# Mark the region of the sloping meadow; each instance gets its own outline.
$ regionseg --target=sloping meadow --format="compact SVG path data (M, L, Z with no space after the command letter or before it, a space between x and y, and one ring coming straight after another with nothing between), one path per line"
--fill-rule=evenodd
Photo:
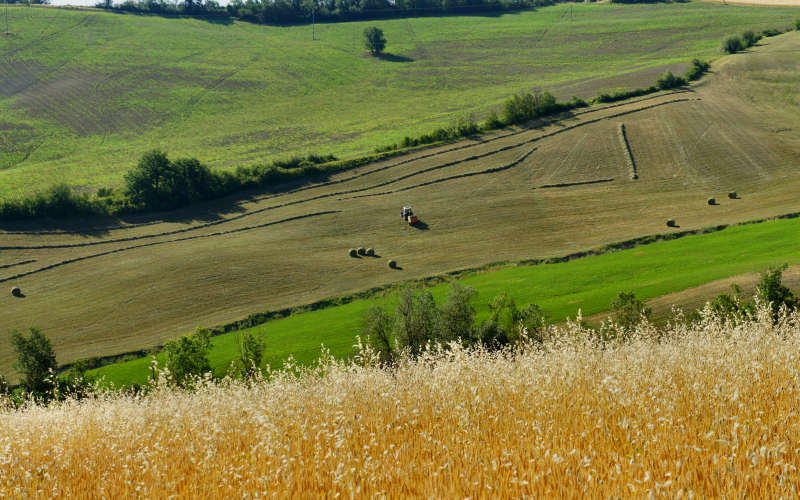
M214 497L440 497L641 497L652 493L669 497L788 497L798 495L800 369L800 314L785 315L774 325L770 311L763 307L756 318L734 321L715 318L707 308L700 322L688 327L681 320L662 330L643 323L625 339L602 343L576 323L551 328L544 344L529 343L505 352L466 350L454 345L432 349L417 360L406 359L390 370L377 367L368 348L351 364L324 359L312 370L287 366L251 383L200 381L192 393L158 386L145 395L113 394L46 407L32 405L0 414L0 493L21 497Z

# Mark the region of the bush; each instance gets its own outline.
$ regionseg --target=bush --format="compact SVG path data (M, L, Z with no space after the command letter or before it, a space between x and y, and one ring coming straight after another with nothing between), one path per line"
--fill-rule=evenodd
M748 30L743 33L741 37L742 42L745 48L753 47L761 38L761 36L755 34L752 30Z
M265 346L262 338L249 331L239 332L239 351L237 357L234 361L231 368L232 375L242 378L251 378L257 374L260 370Z
M537 92L533 93L526 93L515 95L504 103L504 116L503 121L508 124L517 124L524 123L533 119L553 113L564 108L558 105L554 96L548 92Z
M642 319L649 319L652 313L651 309L647 307L643 301L637 298L633 292L621 292L611 305L613 312L613 318L616 324L627 330L631 329L638 325Z
M723 41L722 50L724 53L731 54L738 52L744 49L744 44L740 37L734 35L728 37Z
M500 119L495 111L491 110L484 124L484 128L487 130L490 130L502 128L504 124Z
M781 30L775 29L766 29L762 31L761 36L764 37L771 37L779 35L783 33Z
M787 267L786 263L784 265L771 268L762 274L761 278L756 288L758 295L765 301L770 303L773 313L774 319L777 320L780 308L784 306L791 311L800 308L800 297L794 294L792 290L782 284L782 274Z
M167 342L163 348L166 355L166 366L172 376L172 382L177 385L183 387L190 385L193 377L200 376L211 371L211 367L208 356L211 347L210 332L205 329L199 328L192 334L183 336L176 340Z
M794 22L795 30L796 30L800 31L800 18L797 18Z
M706 72L707 72L710 66L708 62L704 62L699 60L700 59L694 58L692 62L690 67L686 74L686 80L693 81L698 79Z
M661 75L657 81L656 86L661 90L666 90L686 85L687 81L683 78L675 76L671 71L667 70Z

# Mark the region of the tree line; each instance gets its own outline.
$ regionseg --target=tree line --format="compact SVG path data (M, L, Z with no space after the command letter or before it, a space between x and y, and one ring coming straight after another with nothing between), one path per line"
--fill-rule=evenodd
M520 10L555 4L554 0L353 0L234 0L224 7L214 0L184 0L178 3L165 0L126 0L122 2L104 0L95 5L99 8L164 15L187 15L191 16L235 18L255 23L281 25L307 23L313 19L319 21L339 21L434 15L449 13L463 13Z

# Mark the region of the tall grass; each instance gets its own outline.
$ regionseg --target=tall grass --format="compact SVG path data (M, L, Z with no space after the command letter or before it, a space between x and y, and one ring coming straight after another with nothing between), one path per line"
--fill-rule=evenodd
M457 346L425 352L418 360L404 359L391 370L379 368L367 349L354 364L323 359L316 368L275 371L252 383L207 380L191 393L159 386L146 395L107 395L45 407L33 405L0 413L0 493L22 498L54 495L68 497L300 497L501 497L645 497L649 495L696 498L785 498L797 495L800 437L797 403L800 398L800 314L784 315L773 325L770 309L762 306L754 319L722 320L706 309L702 320L690 327L679 321L662 330L643 323L625 340L601 344L577 323L548 329L545 344L528 344L503 352L463 349Z

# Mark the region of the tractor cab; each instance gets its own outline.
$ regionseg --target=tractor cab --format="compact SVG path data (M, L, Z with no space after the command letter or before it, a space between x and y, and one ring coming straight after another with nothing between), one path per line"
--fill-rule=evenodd
M411 205L402 207L401 216L402 219L409 224L415 224L420 220L414 215Z

